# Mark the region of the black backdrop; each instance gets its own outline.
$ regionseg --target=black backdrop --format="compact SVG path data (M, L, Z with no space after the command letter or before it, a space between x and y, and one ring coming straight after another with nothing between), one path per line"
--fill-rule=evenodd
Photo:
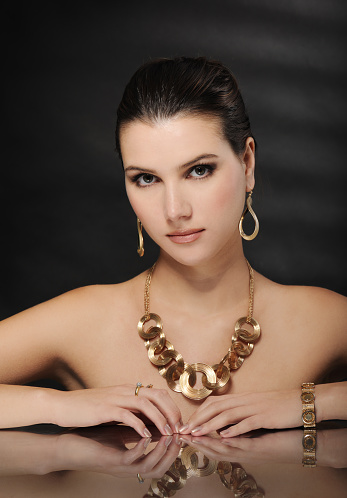
M114 132L116 109L125 84L138 66L152 56L203 55L221 60L237 75L248 108L258 145L257 156L258 177L254 198L254 207L260 220L260 235L252 242L245 243L246 253L255 268L274 280L284 283L320 285L345 294L346 261L344 248L346 167L345 155L346 111L345 82L346 2L342 0L192 0L169 2L147 0L127 2L91 2L78 3L48 2L39 7L32 3L17 7L14 2L5 7L6 42L2 64L5 83L5 136L1 174L3 192L1 306L1 316L5 317L75 287L95 283L114 283L128 278L149 266L156 256L158 250L146 239L146 256L140 260L136 252L136 222L125 195L121 167L114 151Z

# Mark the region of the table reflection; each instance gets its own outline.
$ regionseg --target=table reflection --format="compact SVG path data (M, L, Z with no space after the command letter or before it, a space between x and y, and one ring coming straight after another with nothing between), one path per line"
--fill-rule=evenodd
M26 430L0 430L0 497L70 497L164 497L168 496L187 497L213 497L272 498L345 496L347 488L347 426L322 426L316 433L316 466L303 467L303 430L260 432L241 437L222 440L217 433L199 438L190 436L162 436L154 431L152 439L140 438L132 429L122 426L105 426L47 434L42 434L42 427Z

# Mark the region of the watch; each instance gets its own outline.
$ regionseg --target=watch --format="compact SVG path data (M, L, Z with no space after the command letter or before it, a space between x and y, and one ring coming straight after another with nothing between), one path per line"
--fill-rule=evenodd
M302 404L302 419L304 428L313 428L316 426L315 405L314 403L315 399L315 390L314 392L315 387L314 383L302 383L302 392L301 396Z

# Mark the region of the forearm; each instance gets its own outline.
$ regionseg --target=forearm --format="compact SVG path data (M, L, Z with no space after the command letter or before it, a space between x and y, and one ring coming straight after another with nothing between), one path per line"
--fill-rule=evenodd
M316 393L316 399L315 403L316 407L316 414L317 422L334 419L347 420L347 382L338 382L340 383L324 384L318 385L315 387Z
M26 426L41 423L54 423L52 415L52 401L54 400L55 392L53 389L48 389L35 387L11 385L6 385L2 384L0 387L0 429Z

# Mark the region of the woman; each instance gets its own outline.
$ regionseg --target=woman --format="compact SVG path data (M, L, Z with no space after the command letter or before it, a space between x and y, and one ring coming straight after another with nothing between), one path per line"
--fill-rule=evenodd
M255 145L242 99L235 80L222 64L201 58L152 61L139 69L128 84L118 111L116 143L124 168L127 194L138 219L139 253L143 253L142 226L161 249L155 268L119 285L92 286L74 290L4 321L1 326L0 381L1 406L0 423L2 428L48 422L66 426L86 426L115 421L131 426L142 436L150 437L149 425L154 423L163 435L178 432L199 436L227 427L220 434L228 438L257 428L288 428L302 425L303 408L310 408L306 426L314 423L313 386L309 385L301 398L303 382L316 382L315 416L318 421L333 418L347 418L346 383L322 384L328 372L331 379L340 380L347 361L347 340L344 332L345 298L323 289L279 285L254 272L242 253L242 237L247 238L242 223L245 198L256 223L252 238L259 228L251 204L251 194L254 187ZM48 376L57 379L67 387L67 392L17 385Z

